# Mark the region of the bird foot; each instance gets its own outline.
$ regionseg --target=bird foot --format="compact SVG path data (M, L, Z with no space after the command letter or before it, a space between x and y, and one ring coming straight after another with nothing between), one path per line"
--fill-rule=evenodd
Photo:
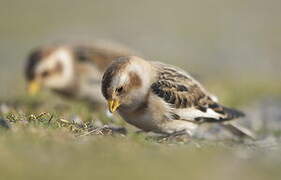
M159 141L160 142L186 142L190 141L191 137L190 134L189 134L184 130L180 131L178 131L171 134L166 135L161 137Z

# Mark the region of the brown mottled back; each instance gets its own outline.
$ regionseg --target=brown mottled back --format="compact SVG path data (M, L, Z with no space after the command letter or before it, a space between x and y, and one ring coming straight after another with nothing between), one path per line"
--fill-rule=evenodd
M96 45L97 46L77 45L72 47L74 56L76 60L82 62L86 61L94 63L101 71L105 71L106 69L113 60L118 58L121 57L131 55L132 53L127 50L119 50L118 48L110 47L100 47Z

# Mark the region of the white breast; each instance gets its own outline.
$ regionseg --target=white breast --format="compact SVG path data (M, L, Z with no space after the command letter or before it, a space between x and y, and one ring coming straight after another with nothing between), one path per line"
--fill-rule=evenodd
M138 114L132 113L128 113L121 111L119 111L119 113L123 118L125 121L132 125L136 126L136 127L141 129L145 131L157 131L159 132L158 128L154 121L153 122L152 115L151 116L150 112L146 111L144 113Z

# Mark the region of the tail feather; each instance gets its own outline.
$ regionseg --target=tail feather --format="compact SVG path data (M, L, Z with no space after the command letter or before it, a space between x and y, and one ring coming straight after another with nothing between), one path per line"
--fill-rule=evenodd
M222 127L223 126L233 134L241 138L249 138L253 140L257 139L256 138L256 135L251 131L245 127L242 126L233 121L227 121L223 123L222 122ZM223 109L227 116L225 120L229 120L238 118L243 117L246 115L241 111L234 109L226 107L223 107Z
M233 134L241 138L249 138L253 140L257 139L256 138L256 136L253 132L246 128L241 126L234 122L229 122L225 123L222 123L222 126L226 128L228 130Z

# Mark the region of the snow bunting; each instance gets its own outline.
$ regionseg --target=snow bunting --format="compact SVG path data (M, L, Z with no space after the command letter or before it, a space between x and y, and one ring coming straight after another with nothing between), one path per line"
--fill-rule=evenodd
M147 61L139 57L133 56L121 57L116 60L108 67L103 76L102 83L102 92L108 103L108 108L110 112L118 112L123 118L127 122L147 132L151 131L156 133L169 134L169 135L183 132L192 135L199 124L210 122L223 124L229 120L244 116L242 112L237 110L225 107L218 103L216 98L212 95L197 81L187 73L179 68L158 62L152 61ZM246 135L253 136L245 129L229 123L224 126L237 134L242 135Z
M41 87L51 90L61 95L71 98L82 100L86 100L93 104L106 103L100 91L102 75L107 66L111 63L112 59L131 54L127 49L117 46L105 46L97 45L93 46L83 45L77 45L64 44L60 45L51 45L38 48L32 51L27 60L25 71L25 76L27 81L29 94L34 94L38 92Z

